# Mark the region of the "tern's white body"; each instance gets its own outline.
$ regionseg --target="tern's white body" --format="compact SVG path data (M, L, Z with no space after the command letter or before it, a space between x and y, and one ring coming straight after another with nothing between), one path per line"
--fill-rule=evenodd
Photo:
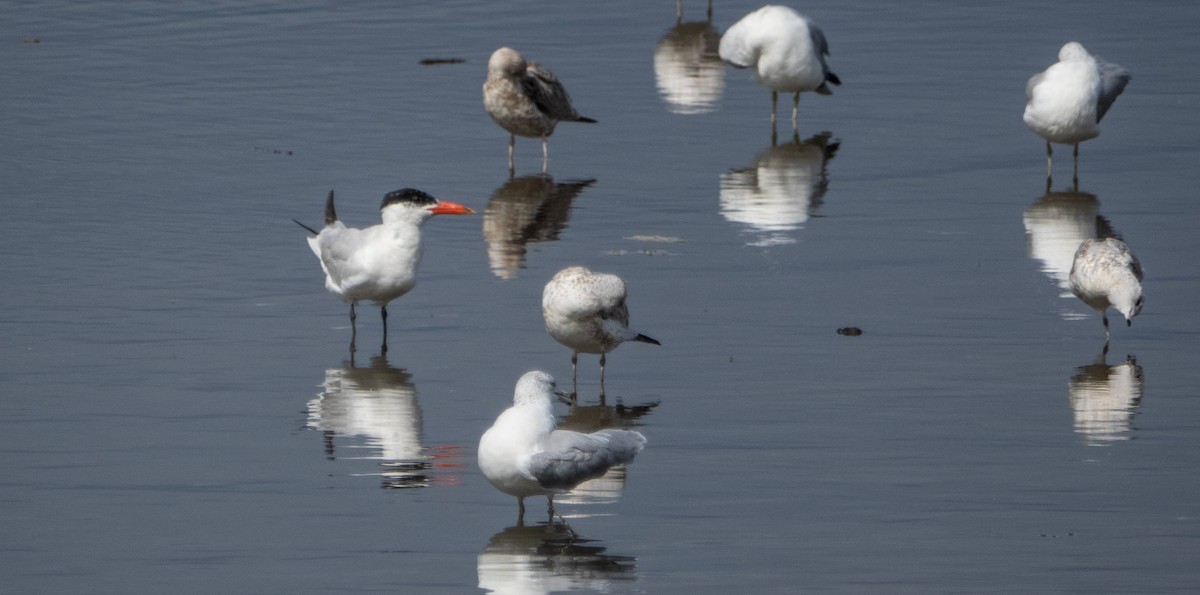
M1107 337L1109 332L1106 311L1110 306L1122 313L1129 326L1132 318L1140 312L1144 303L1141 284L1143 273L1140 262L1124 242L1115 238L1083 240L1075 255L1069 278L1071 290L1078 298L1102 315Z
M546 372L532 371L522 376L516 386L512 406L504 411L481 437L478 450L478 464L485 477L500 491L518 498L520 510L523 517L525 497L544 495L550 499L549 506L553 510L553 495L565 492L588 479L601 476L611 467L632 461L645 444L645 437L636 431L607 429L587 434L557 429L552 407L554 396L554 379Z

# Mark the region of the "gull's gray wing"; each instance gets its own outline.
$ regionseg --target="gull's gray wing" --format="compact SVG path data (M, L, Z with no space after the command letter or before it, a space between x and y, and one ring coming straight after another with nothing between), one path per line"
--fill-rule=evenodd
M1101 120L1116 99L1123 91L1131 79L1130 73L1119 65L1107 63L1097 59L1101 77L1101 89L1097 103L1097 123Z
M602 476L610 467L630 462L645 445L646 438L636 431L608 429L589 434L563 430L554 430L544 442L542 450L531 457L527 475L545 488L563 490L569 490L586 480Z
M552 72L535 62L529 62L527 66L527 73L521 82L523 91L536 105L541 112L554 119L562 121L579 121L581 117L572 105L569 97L563 86Z

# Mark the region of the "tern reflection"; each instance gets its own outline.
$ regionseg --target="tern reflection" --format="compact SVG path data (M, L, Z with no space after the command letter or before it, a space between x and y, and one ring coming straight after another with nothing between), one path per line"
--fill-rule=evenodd
M640 419L649 414L660 404L659 400L639 405L627 406L619 402L612 407L602 403L592 406L574 405L564 417L559 420L558 428L585 433L590 433L608 428L631 429L641 425ZM555 504L586 505L609 504L618 500L625 486L628 471L623 464L609 469L603 476L585 481L570 491L555 497ZM604 515L575 510L561 516L567 518L585 518Z
M677 22L657 44L654 55L654 68L658 89L670 112L682 114L700 114L713 111L720 99L725 83L725 67L718 53L720 35L712 25L712 6L708 5L707 20L702 22L682 22L682 6L680 1L677 5Z
M560 232L566 227L572 202L586 188L594 183L594 179L557 183L549 175L533 175L513 178L494 191L485 209L483 220L483 233L488 245L488 256L491 269L499 278L514 279L524 264L527 243L557 240Z
M1049 191L1049 180L1046 193L1025 210L1023 219L1026 235L1027 251L1030 258L1040 262L1042 271L1058 285L1060 297L1075 299L1070 289L1069 276L1075 252L1084 240L1115 235L1108 221L1099 214L1101 204L1095 195L1074 189L1060 192Z
M577 590L581 591L608 592L614 583L638 581L635 557L607 554L600 542L581 538L564 525L510 526L492 537L477 560L478 587L489 593L504 594L543 594Z
M773 144L756 155L752 166L722 174L720 180L720 201L721 213L728 221L747 226L756 236L748 245L766 246L793 243L797 241L788 233L800 228L821 204L828 187L827 162L834 157L840 143L831 139L831 132L823 132L801 142L797 134L788 144Z
M1131 423L1143 395L1144 377L1143 370L1132 356L1128 356L1124 362L1114 365L1107 365L1105 353L1101 353L1093 363L1079 367L1069 381L1069 399L1073 414L1075 431L1085 436L1088 445L1098 446L1131 439Z
M324 432L327 459L378 460L383 487L394 488L424 487L430 485L434 457L421 444L422 418L411 376L403 370L391 367L384 356L371 357L370 367L343 366L326 370L322 392L307 404L307 427ZM343 441L351 444L338 446ZM344 455L348 449L352 456Z

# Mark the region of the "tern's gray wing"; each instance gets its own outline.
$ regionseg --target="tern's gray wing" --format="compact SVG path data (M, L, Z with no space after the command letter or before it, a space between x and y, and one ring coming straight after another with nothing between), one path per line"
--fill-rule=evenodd
M553 73L536 62L529 62L527 66L527 75L521 80L523 91L533 101L541 112L554 119L564 121L575 121L580 119L578 112L573 108L570 98L562 85Z
M646 441L645 437L636 431L608 429L589 434L557 429L551 433L543 444L544 449L531 457L528 475L544 487L550 489L569 490L584 481L601 476L611 467L632 461L637 453L641 451Z
M1101 89L1097 103L1097 123L1101 120L1116 99L1123 91L1131 79L1130 73L1121 66L1097 60L1101 76Z

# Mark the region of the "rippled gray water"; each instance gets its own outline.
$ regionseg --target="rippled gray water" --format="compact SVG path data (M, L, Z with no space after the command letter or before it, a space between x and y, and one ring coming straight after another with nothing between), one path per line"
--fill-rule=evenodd
M798 136L769 133L769 94L748 75L713 63L710 49L720 32L758 3L717 1L708 24L702 2L673 2L355 4L0 3L0 204L6 241L0 264L0 563L6 592L493 592L542 593L578 589L618 592L1190 592L1200 580L1195 560L1200 533L1200 354L1197 118L1200 8L1172 3L909 3L888 8L858 2L797 5L824 28L841 85L831 97L804 96ZM664 345L626 345L608 357L608 400L600 405L596 357L580 357L581 404L562 423L578 429L637 427L650 441L637 461L557 501L577 533L516 525L516 502L489 486L474 465L477 438L509 401L517 376L535 367L569 379L571 355L544 333L538 304L544 282L571 263L623 275L635 325ZM323 289L319 267L290 217L317 224L326 192L337 189L339 213L350 225L374 224L381 195L407 185L474 207L478 215L431 220L418 287L390 308L391 352L380 358L377 309L361 307L356 358L349 360L347 308ZM1133 72L1133 81L1081 152L1079 187L1071 185L1066 150L1047 189L1043 142L1021 122L1025 84L1071 38ZM549 178L541 178L539 143L518 139L514 180L506 172L506 136L483 112L479 95L488 54L508 44L555 70L593 126L562 124L550 142ZM1146 306L1131 328L1115 324L1108 354L1099 318L1064 286L1072 247L1094 232L1097 215L1132 246L1146 268ZM424 58L462 58L465 62L422 66Z

